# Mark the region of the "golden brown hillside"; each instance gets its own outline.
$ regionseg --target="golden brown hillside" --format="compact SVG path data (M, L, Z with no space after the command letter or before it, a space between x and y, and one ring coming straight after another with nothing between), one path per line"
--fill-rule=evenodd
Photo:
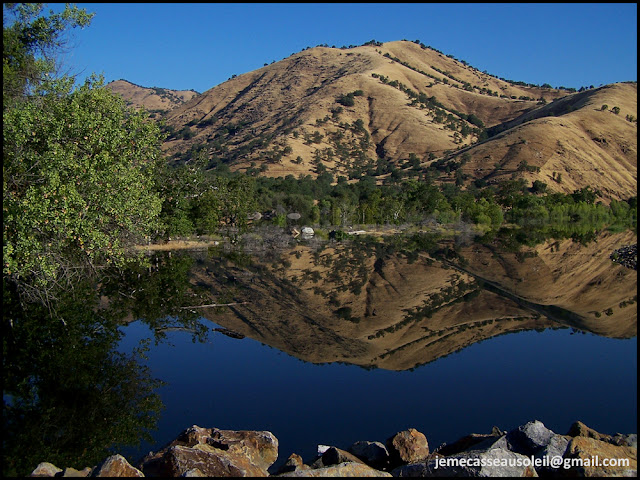
M461 168L472 178L484 178L488 184L510 179L514 175L524 178L531 184L535 180L544 181L550 190L568 193L587 185L600 189L604 200L626 198L637 195L637 122L629 122L628 115L637 118L637 83L620 83L572 94L524 115L502 126L504 130L487 141L460 152L454 157L459 160L466 154L470 160ZM614 113L614 107L619 107L619 113Z
M195 150L207 151L212 167L223 162L233 169L271 176L319 174L323 171L353 179L369 174L381 180L395 167L421 173L430 165L451 160L461 166L462 180L466 186L477 180L489 184L513 178L523 178L530 183L537 179L547 184L548 190L567 192L589 185L602 191L604 198L628 198L637 192L637 87L636 83L619 83L577 93L504 81L432 49L413 42L399 41L344 49L321 47L307 49L263 68L232 78L172 110L166 117L172 133L163 148L175 159L188 159ZM455 181L455 169L438 171L439 181Z
M321 161L332 173L355 177L365 171L375 170L379 158L385 163L398 164L414 153L423 165L478 139L478 125L493 126L535 109L541 100L549 102L568 94L564 91L513 85L478 71L434 50L406 41L343 49L318 47L305 50L278 62L228 80L171 112L166 119L175 132L183 132L166 142L165 149L171 154L184 153L194 146L203 146L210 155L230 163L233 169L260 168L267 175L279 176L313 173Z
M149 112L168 111L173 109L197 96L197 92L190 90L172 90L154 87L150 88L139 86L125 80L118 80L105 85L115 93L123 97L128 104L136 108L143 108Z

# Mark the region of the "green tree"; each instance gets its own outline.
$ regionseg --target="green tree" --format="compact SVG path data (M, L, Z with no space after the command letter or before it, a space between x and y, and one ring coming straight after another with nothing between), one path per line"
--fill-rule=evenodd
M72 77L55 77L53 56L63 29L71 25L86 25L90 16L68 7L61 16L40 17L41 6L12 4L4 8L14 14L14 22L7 26L5 17L4 36L11 41L4 44L3 96L10 100L3 109L3 279L20 286L23 293L29 293L32 299L47 300L53 288L62 286L76 276L88 273L106 265L124 265L130 257L128 247L157 228L156 221L162 201L154 190L154 172L159 159L161 138L159 128L142 113L127 108L123 100L104 88L101 79L93 77L74 90Z
M68 30L78 27L83 28L90 24L93 14L89 14L83 9L67 5L63 11L57 14L52 11L47 15L43 15L44 5L39 3L27 4L21 3L15 4L3 4L3 109L7 108L17 100L22 99L37 91L43 84L48 84L56 70L56 57L65 44Z

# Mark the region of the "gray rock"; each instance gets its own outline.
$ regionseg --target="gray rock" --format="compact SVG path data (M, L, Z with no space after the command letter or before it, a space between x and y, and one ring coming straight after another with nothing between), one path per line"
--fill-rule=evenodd
M361 463L346 462L338 465L331 466L314 469L303 470L299 470L278 475L280 477L392 477L390 473L374 469Z
M336 465L347 462L351 462L364 464L365 463L354 455L348 452L335 447L331 447L325 451L322 456L322 462L323 466L327 466Z
M565 453L571 437L557 434L554 434L551 438L548 444L537 452L533 457L541 459L544 463L545 458L550 459L554 457L563 457ZM561 472L558 467L544 464L536 468L537 473L542 476L550 476Z
M389 462L389 453L386 447L381 442L359 441L351 445L347 450L362 460L369 465L375 468L382 468L387 466Z
M551 439L555 434L554 432L545 427L543 423L537 420L534 420L507 433L506 438L509 445L509 450L528 456L533 455L538 451L548 445Z
M637 434L621 434L617 433L611 438L611 443L618 446L629 446L637 449Z
M302 236L310 237L314 235L315 232L314 232L313 228L309 227L303 227L301 230Z
M295 213L291 213L287 214L287 218L293 220L298 220L301 218L301 214L297 213L293 212Z
M434 458L423 462L406 465L395 469L390 473L395 477L537 477L537 471L530 465L531 459L525 456L500 448L493 448L486 451L475 450L447 457Z

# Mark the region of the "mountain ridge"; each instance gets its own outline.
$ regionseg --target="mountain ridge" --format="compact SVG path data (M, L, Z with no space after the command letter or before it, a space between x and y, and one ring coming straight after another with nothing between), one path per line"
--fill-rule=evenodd
M340 175L353 182L364 176L374 176L379 184L398 169L406 176L420 177L430 171L440 183L456 182L467 188L475 182L490 184L517 177L546 183L551 191L566 193L589 185L602 191L604 200L633 197L637 189L637 83L618 83L578 92L536 86L499 79L443 53L413 41L371 42L362 46L342 48L320 46L307 49L259 69L235 76L162 114L168 136L162 148L176 162L185 161L201 151L209 157L209 168L225 167L252 175L283 176L319 175L328 171L336 181ZM449 169L434 169L434 165L451 165Z

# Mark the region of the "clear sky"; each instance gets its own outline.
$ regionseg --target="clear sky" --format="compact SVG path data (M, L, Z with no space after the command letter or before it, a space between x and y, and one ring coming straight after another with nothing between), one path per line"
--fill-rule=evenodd
M186 90L206 91L231 77L260 68L266 63L283 59L306 48L324 44L337 47L362 44L373 39L383 42L399 40L417 40L491 74L508 79L530 83L579 88L585 86L637 80L637 3L562 4L546 3L498 4L364 3L224 3L202 4L152 3L86 4L79 2L78 6L96 14L88 29L74 31L65 64L82 78L89 73L104 73L106 82L123 78L142 86Z

